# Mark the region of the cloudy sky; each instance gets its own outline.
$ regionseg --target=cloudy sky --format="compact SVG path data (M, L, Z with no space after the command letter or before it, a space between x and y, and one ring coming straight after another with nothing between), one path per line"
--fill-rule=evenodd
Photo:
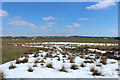
M118 4L109 0L111 2L106 2L106 0L105 1L99 2L61 2L57 3L53 2L12 2L4 2L2 6L3 7L1 11L0 9L0 17L2 17L2 28L3 36L9 35L14 36L57 36L71 36L75 35L82 36L119 36L117 35L118 33Z

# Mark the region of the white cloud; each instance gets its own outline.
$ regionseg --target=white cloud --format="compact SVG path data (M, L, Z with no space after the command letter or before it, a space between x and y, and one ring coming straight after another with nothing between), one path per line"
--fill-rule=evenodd
M80 24L76 23L73 23L73 25L71 25L65 26L69 28L76 27L80 27Z
M80 20L90 20L87 18L77 18Z
M113 0L103 0L105 1L101 1L94 5L92 5L88 7L85 8L90 9L94 9L95 10L105 8L110 6L114 6L115 5L115 1Z
M46 23L46 25L40 26L38 27L41 29L45 29L49 27L51 27L55 24L57 23L55 22L50 22Z
M113 33L118 33L118 30L112 29L114 30L108 30L108 32Z
M8 16L8 12L3 10L0 10L0 16Z
M8 23L8 24L20 26L20 25L23 26L29 26L33 28L34 28L38 27L36 25L29 22L28 22L21 20L10 20Z
M75 30L73 29L68 29L68 31L73 32Z
M47 16L49 17L43 17L43 20L52 20L56 19L52 16Z
M7 23L11 25L22 26L28 26L32 28L45 29L49 27L51 27L55 24L57 23L55 22L49 22L42 26L36 25L32 23L25 21L21 20L17 19L19 20L15 19L13 20L11 20Z
M51 22L47 23L47 26L50 27L54 25L55 24L57 23L55 22Z

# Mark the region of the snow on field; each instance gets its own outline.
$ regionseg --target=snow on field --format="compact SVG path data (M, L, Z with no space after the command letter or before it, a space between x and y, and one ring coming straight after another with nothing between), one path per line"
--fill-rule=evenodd
M103 58L102 60L101 56L100 58L95 58L97 54L88 53L86 54L76 53L66 52L62 49L60 45L57 44L65 44L65 45L69 44L86 45L86 43L81 43L83 44L77 43L72 43L58 42L60 43L52 42L44 42L44 43L41 44L55 44L54 46L56 49L52 50L54 51L48 50L49 51L39 50L39 53L36 53L28 54L22 57L18 58L18 60L11 61L4 64L0 65L0 68L5 75L5 78L118 78L118 73L116 69L118 69L118 61L114 59L107 59ZM88 49L91 51L101 52L102 54L107 52L95 49ZM106 45L104 44L99 44L89 43L89 45ZM99 61L103 60L106 61L106 64L105 62L103 63ZM29 43L32 44L40 44L42 43ZM109 45L114 45L112 44L106 44ZM41 47L46 47L41 45ZM113 44L116 45L118 44ZM67 47L70 48L72 47ZM26 44L28 44L27 42ZM25 44L24 46L26 46Z
M22 46L35 47L44 47L42 46L32 46L35 45L43 44L56 45L62 45L60 46L65 45L69 45L70 48L71 44L73 46L110 46L117 45L119 44L106 43L83 43L69 42L36 42L32 43L27 43L21 44ZM16 46L18 45L16 44L15 44ZM18 42L18 44L19 44L19 43ZM30 44L31 44L31 45L30 46Z

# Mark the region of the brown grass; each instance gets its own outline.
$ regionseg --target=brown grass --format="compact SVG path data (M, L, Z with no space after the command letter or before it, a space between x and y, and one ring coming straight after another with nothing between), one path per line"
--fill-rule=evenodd
M90 60L92 61L84 61L84 63L94 63L94 61Z
M18 64L22 63L22 61L18 59L16 60L16 64Z
M34 64L35 63L40 63L40 61L39 60L35 60Z
M0 71L0 80L5 80L2 78L5 78L5 76L4 72Z
M31 68L33 67L30 67L30 69L29 67L27 71L29 72L33 72L35 70Z
M77 65L73 64L72 64L70 68L74 70L79 69Z
M93 76L103 76L103 74L101 72L94 68L91 68L90 71L91 71Z
M16 67L16 66L12 64L12 65L9 66L9 69L15 69Z
M83 67L87 67L86 66L83 62L80 66L83 68Z
M101 58L100 64L101 63L105 65L107 64L107 58Z
M17 40L13 41L11 37L7 37L9 38L2 38L2 63L3 63L13 60L17 59L20 55L25 53L29 54L33 54L32 52L40 50L44 50L47 51L51 49L40 48L32 47L24 47L20 46L8 45L8 43L23 43L28 42L26 43L33 42L62 42L60 41L67 42L76 42L87 43L85 42L94 43L118 43L118 40L113 40L111 39L105 40L101 38L89 38L73 37L56 37L58 38L54 37L50 37L40 38L36 38L35 40L31 40L31 38L19 38L21 37L17 38L20 40L15 41ZM102 50L103 49L109 50L113 50L117 49L118 46L108 46L110 47L105 46L97 47L97 46L93 46L94 49L96 47ZM79 48L85 47L85 48L88 46L82 46ZM75 50L78 51L80 50Z
M63 65L62 68L58 71L63 72L68 72Z
M45 61L43 60L41 60L40 63L45 63Z
M27 63L28 62L28 58L24 58L21 62L23 63Z
M97 67L101 67L103 65L101 64L96 64Z
M33 67L38 67L37 64L34 64Z
M45 66L49 68L54 68L52 63L50 63Z

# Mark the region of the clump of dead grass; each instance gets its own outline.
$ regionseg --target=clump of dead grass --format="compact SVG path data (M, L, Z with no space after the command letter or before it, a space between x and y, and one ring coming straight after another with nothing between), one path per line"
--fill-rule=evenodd
M29 72L33 72L35 70L31 67L29 67L27 71Z
M9 67L9 69L15 69L17 67L15 65L11 64Z
M64 64L61 69L58 70L61 72L68 72L64 66Z

